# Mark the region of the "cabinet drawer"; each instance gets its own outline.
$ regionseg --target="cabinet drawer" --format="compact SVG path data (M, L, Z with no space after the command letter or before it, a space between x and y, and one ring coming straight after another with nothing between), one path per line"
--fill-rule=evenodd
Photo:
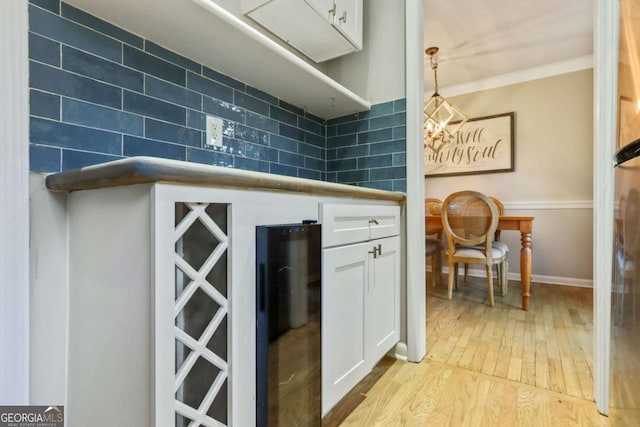
M340 204L321 204L320 211L320 219L322 223L322 247L330 247L398 235L400 234L400 207L396 205L362 205Z

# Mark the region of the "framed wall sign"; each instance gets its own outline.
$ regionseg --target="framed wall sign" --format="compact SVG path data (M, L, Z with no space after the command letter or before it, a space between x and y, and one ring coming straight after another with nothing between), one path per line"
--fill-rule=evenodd
M425 176L451 176L488 173L509 172L514 171L514 149L515 145L514 136L514 112L470 119L448 143L436 147L430 146L425 147Z

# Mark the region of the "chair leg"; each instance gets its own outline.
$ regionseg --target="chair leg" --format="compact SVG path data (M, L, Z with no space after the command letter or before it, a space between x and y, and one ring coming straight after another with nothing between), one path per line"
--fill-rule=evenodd
M442 256L441 252L437 252L435 256L436 264L436 283L439 284L441 279L442 271Z
M440 254L441 253L437 252L431 255L431 261L432 283L432 287L436 287L440 280L440 265L439 267L440 262L439 260Z
M494 305L493 284L493 280L492 269L491 265L486 265L486 271L488 288L489 300L489 305L493 307Z
M453 264L454 268L454 284L456 291L458 288L458 267L459 269L458 263L455 263Z
M464 266L464 279L465 283L467 282L468 268L468 264L465 263Z
M505 258L505 259L502 264L501 270L502 276L502 296L507 296L508 288L508 259Z
M448 286L448 299L450 300L452 299L452 295L455 278L455 273L451 270L455 269L455 263L453 263L449 262Z

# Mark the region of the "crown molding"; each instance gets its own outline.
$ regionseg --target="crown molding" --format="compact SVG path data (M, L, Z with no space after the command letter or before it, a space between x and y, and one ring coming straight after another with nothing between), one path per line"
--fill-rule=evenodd
M528 69L487 78L466 83L440 88L439 92L443 97L448 97L492 89L509 85L527 82L533 80L540 79L582 70L593 68L593 54L584 56Z

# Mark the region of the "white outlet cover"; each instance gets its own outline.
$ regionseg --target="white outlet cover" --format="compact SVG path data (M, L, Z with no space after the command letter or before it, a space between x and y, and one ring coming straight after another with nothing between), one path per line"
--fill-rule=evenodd
M207 115L206 118L206 134L205 145L210 146L223 147L223 126L222 119L218 117Z

